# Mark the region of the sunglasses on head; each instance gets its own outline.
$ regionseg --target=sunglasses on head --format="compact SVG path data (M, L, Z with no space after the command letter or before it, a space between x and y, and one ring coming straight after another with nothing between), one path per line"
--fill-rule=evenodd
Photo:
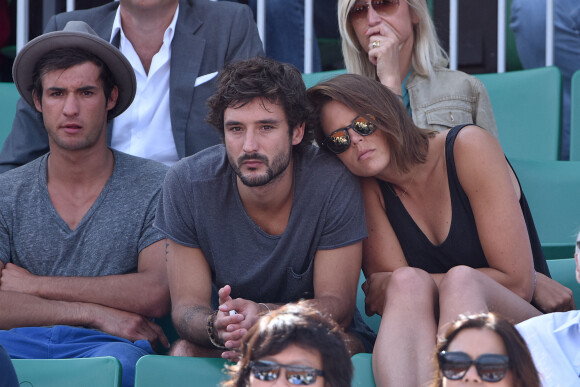
M509 367L509 360L508 356L497 354L483 354L473 361L465 352L449 352L443 351L438 354L440 367L442 373L445 378L452 380L458 380L464 377L471 365L475 365L478 374L483 381L493 383L501 381L505 376Z
M338 129L325 138L322 143L322 146L326 146L330 151L336 154L339 154L347 150L351 144L351 139L347 129L351 129L362 136L367 136L373 133L377 129L375 124L368 119L373 119L375 118L369 115L368 118L361 116L357 116L350 125L343 128Z
M369 7L372 7L377 14L384 16L393 12L399 4L399 0L374 0L366 3L359 2L355 3L349 12L349 17L351 21L356 21L367 17Z
M270 361L254 361L250 362L250 369L255 378L262 381L273 381L279 378L281 368L285 369L286 378L289 383L295 385L312 385L316 380L317 376L324 376L324 371L305 366L285 365Z

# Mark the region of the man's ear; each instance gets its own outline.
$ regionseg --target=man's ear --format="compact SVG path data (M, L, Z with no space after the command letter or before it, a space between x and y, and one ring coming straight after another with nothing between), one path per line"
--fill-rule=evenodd
M32 92L32 95L35 107L38 112L42 113L42 103L41 99L38 95L34 89Z
M109 111L115 107L117 102L119 92L118 91L118 87L115 85L111 92L111 93L107 102L107 111Z
M296 126L293 131L292 136L292 145L296 145L300 143L302 140L304 136L305 128L305 122L302 122L302 123Z

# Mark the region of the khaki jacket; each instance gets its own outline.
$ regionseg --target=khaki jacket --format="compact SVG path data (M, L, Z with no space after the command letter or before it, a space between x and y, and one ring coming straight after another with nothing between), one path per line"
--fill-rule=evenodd
M440 131L452 128L457 125L470 123L475 124L487 130L498 138L497 128L488 94L483 84L479 79L459 71L455 71L444 68L436 68L433 75L429 78L421 76L413 72L410 76L406 84L409 95L413 121L418 127Z

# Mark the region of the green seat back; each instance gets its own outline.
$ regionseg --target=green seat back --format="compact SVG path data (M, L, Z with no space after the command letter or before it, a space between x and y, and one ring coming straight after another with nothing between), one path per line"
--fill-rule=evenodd
M321 72L306 74L302 74L302 77L307 89L321 82L332 78L338 75L346 73L346 69L342 69L338 70L326 71Z
M377 315L370 316L370 317L366 315L365 310L365 295L361 287L365 280L364 274L361 269L357 291L356 305L363 319L368 326L376 332L378 333L379 328L381 321L381 316Z
M176 357L157 355L146 355L139 360L136 366L135 387L154 387L193 386L208 387L219 386L222 381L227 380L227 374L223 372L226 360L219 358L208 358Z
M354 387L375 387L376 385L374 379L373 371L372 366L372 355L368 353L360 353L354 355L351 359L353 364L354 370L354 375L352 385Z
M559 155L561 115L561 78L560 71L555 67L544 67L535 69L516 71L498 74L482 74L476 75L484 84L488 92L498 128L499 140L506 155L510 158L514 158L538 160L558 160Z
M538 234L547 259L566 258L573 256L576 237L580 228L580 207L578 203L580 199L580 161L540 161L509 159L520 181L524 193L528 201Z
M98 357L94 358L64 359L13 359L12 361L21 387L114 387L121 386L121 366L118 360L113 357Z
M573 291L575 301L577 309L580 309L580 284L577 282L575 274L576 263L574 258L565 258L561 259L549 260L547 261L552 278Z
M571 113L570 130L570 160L580 161L580 69L573 74L571 82L571 96L570 109Z
M20 97L14 83L4 82L0 82L0 149L11 130L16 111L16 104Z

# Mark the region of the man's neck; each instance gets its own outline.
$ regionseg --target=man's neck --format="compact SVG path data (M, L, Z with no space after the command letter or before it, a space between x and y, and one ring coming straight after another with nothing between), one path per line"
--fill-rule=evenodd
M104 146L85 150L77 151L68 151L51 147L51 151L47 161L47 181L49 185L57 185L80 188L92 185L95 182L108 180L113 171L114 161L114 157L112 152L108 147Z
M269 234L276 235L282 234L287 225L292 206L294 187L294 181L293 158L286 170L276 178L264 186L254 187L245 186L237 177L237 186L241 201L247 213L254 221L257 225Z
M159 51L162 45L165 32L172 21L178 5L176 0L174 6L168 7L152 7L148 8L131 6L123 3L120 6L121 24L125 35L133 46L141 61L146 72L148 73L153 56Z

